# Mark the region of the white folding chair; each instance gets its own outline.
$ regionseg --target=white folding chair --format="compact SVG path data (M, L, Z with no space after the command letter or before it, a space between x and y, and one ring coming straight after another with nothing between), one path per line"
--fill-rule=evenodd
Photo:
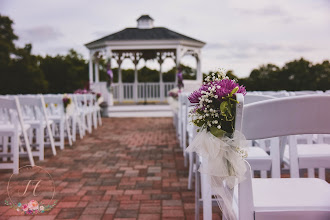
M65 114L63 102L63 95L44 95L44 100L47 106L48 113L49 117L50 120L54 121L54 125L53 134L54 137L59 137L59 141L55 141L55 146L59 146L62 151L64 148L65 133L67 134L68 142L69 140L69 145L72 146L72 137L70 131L69 119L67 115Z
M323 180L314 178L285 178L255 179L251 178L251 167L247 164L248 171L246 174L246 180L239 184L236 201L238 201L238 219L246 220L259 219L268 219L266 220L279 219L283 220L296 219L303 220L312 219L323 220L330 219L330 185ZM328 117L330 106L330 96L326 96L310 95L311 96L291 97L265 101L245 106L238 107L236 114L236 129L240 130L245 136L249 140L300 134L326 133L330 133L330 117Z
M81 115L81 112L77 103L77 96L80 96L77 94L72 94L68 96L71 98L71 99L73 103L73 111L71 117L72 137L72 141L74 142L76 141L77 129L78 128L79 135L80 139L82 139L85 133L84 132L84 127Z
M91 111L89 111L88 106L86 94L78 94L74 97L76 97L75 102L75 104L79 110L79 114L84 128L84 135L87 130L89 134L90 133L92 132L92 120Z
M14 174L17 174L19 171L19 149L21 141L20 140L20 136L23 136L23 138L26 150L31 166L35 165L27 134L27 132L30 128L30 125L25 125L23 119L19 102L16 97L12 97L8 98L0 98L0 136L4 138L2 145L3 152L0 155L2 158L12 157L12 163L11 163L4 159L4 163L0 163L0 169L12 169ZM10 152L7 150L10 145ZM22 145L21 147L22 151L24 148ZM10 142L8 141L10 137Z
M266 139L267 140L256 140L258 141L253 140L253 142L259 145L259 146L250 147L248 151L248 156L246 159L249 163L253 169L252 174L254 170L259 170L262 178L267 178L267 171L271 171L271 177L280 177L280 157L277 152L278 148L272 149L270 147L270 156L266 151L266 143L273 143L273 142L277 143L277 140ZM263 95L251 94L247 93L244 98L244 105L250 104L258 102L268 100L276 98L268 95ZM250 146L252 146L252 141L250 141ZM274 137L276 139L279 137Z
M24 95L24 96L20 95L22 96L18 96L19 101L22 109L24 109L27 111L25 123L30 125L35 131L36 137L36 146L37 152L34 151L32 152L34 156L39 156L39 160L44 160L45 133L45 129L46 130L52 150L53 155L56 155L55 143L53 138L52 131L50 126L53 122L49 119L45 108L45 104L42 96L40 95L28 96Z

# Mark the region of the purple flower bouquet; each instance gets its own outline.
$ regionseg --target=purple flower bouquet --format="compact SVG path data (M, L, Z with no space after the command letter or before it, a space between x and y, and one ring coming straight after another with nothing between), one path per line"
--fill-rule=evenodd
M230 136L234 131L235 116L236 104L237 103L235 95L237 93L242 93L244 96L246 93L245 87L240 85L234 80L229 79L222 71L217 71L217 72L209 74L205 79L204 83L200 88L192 93L188 98L190 102L197 105L191 113L193 119L192 122L197 126L210 132L217 137L221 137L225 135Z

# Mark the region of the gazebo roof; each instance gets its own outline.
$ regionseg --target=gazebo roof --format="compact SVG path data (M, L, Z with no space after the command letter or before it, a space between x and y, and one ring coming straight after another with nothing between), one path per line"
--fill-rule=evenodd
M137 20L138 21L142 19L144 19L148 20L150 20L148 19L153 20L149 15L144 15L140 16Z
M127 41L148 40L184 40L191 41L205 45L204 44L206 43L201 41L187 36L168 29L163 27L156 27L154 28L147 29L133 28L127 28L123 30L110 35L104 37L89 43L85 44L86 47L92 46L94 44L101 44L110 41Z

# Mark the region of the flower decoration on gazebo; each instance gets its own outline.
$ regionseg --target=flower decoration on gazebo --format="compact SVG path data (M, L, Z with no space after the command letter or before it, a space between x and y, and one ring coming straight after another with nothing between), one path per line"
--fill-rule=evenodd
M178 83L179 93L184 86L183 81L183 76L182 69L180 66L178 69L177 77Z

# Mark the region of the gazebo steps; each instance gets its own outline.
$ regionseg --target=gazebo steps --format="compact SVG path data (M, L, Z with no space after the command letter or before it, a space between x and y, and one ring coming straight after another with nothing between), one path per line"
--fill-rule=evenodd
M122 105L120 106L109 106L109 117L172 117L173 115L172 111L169 105Z

